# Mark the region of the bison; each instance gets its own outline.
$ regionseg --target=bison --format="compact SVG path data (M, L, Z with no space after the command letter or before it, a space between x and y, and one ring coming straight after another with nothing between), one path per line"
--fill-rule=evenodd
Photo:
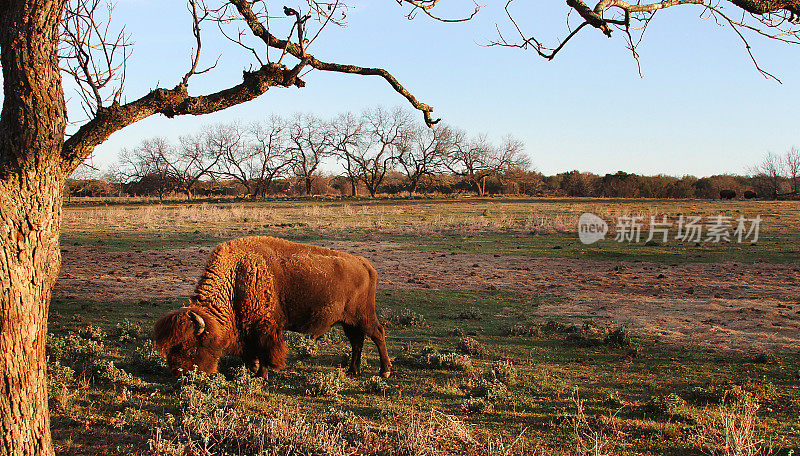
M179 375L195 367L207 373L217 372L219 360L224 353L241 357L253 373L266 378L269 368L277 370L284 368L287 350L283 337L284 329L299 332L318 338L335 324L340 323L352 347L348 374L360 374L361 355L365 336L369 336L378 348L381 364L380 373L385 378L390 375L391 365L386 348L384 328L378 320L375 307L377 272L367 259L315 246L300 244L272 237L247 237L220 244L214 251L188 306L166 313L155 322L154 339L174 374Z
M720 190L719 195L720 195L720 199L725 199L730 200L736 197L736 193L737 194L735 190Z
M751 190L746 190L743 195L745 199L753 199L758 197L758 195L756 192Z

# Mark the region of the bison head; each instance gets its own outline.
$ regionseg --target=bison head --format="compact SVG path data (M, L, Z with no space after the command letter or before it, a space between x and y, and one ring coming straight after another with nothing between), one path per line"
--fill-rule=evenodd
M209 374L217 372L218 363L222 353L222 348L219 342L219 326L213 318L209 317L206 311L200 307L190 306L172 311L162 316L156 321L154 329L154 339L162 354L166 359L169 369L178 376L195 368Z

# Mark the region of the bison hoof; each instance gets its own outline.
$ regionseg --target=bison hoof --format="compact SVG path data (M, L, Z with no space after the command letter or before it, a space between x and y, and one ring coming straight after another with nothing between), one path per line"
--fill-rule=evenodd
M352 369L353 368L346 370L346 375L352 377L356 377L360 376L361 373L360 370Z
M380 375L381 375L382 378L386 379L390 377L391 373L390 369L385 371L381 371Z

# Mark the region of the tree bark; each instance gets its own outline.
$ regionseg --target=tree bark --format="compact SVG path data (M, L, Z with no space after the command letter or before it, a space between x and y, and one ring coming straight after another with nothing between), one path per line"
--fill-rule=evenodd
M417 190L419 180L417 179L410 179L409 186L409 197L411 197Z
M0 401L0 455L52 455L46 374L45 344L47 331L47 318L51 293L60 265L59 243L62 190L66 176L61 157L66 119L65 104L56 54L59 20L65 0L14 1L0 0L0 48L4 85L3 109L0 115L0 248Z
M477 178L473 177L472 180L474 183L478 192L478 195L482 197L483 196L485 195L485 176L481 177Z
M51 444L45 349L47 330L47 318L52 288L57 277L60 264L59 240L61 208L61 181L57 170L52 174L43 172L36 180L20 182L17 186L5 181L0 184L0 244L0 280L3 286L0 302L0 348L2 352L0 359L0 455L53 455Z

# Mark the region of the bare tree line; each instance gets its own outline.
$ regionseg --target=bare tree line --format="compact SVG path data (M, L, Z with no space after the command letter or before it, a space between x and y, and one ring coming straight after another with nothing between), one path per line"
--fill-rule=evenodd
M139 183L160 198L171 192L179 192L192 199L194 189L202 179L234 181L242 186L250 197L265 197L276 180L291 180L297 184L301 193L310 194L324 164L337 164L349 185L351 195L356 196L358 188L364 188L372 197L376 196L389 173L403 173L408 194L416 192L423 177L449 172L462 177L481 195L485 194L487 177L528 171L531 162L521 141L507 136L500 145L495 145L484 135L470 137L463 131L444 125L437 125L431 128L414 121L410 113L399 108L391 109L376 107L357 114L348 111L328 120L309 114L297 114L289 118L273 116L263 121L248 123L237 122L204 126L199 133L181 136L176 145L164 138L148 138L133 148L121 150L113 181L125 184Z
M798 195L798 181L800 177L800 148L796 147L792 147L783 154L778 154L771 152L766 153L761 162L754 166L751 170L755 185L761 189L761 193L772 198L777 198L782 194ZM788 188L784 188L784 182Z
M114 175L102 180L92 179L97 173L76 173L68 188L68 196L120 194L120 187L128 194L164 197L179 192L190 198L196 193L246 195L251 198L264 197L270 194L368 194L374 197L378 193L446 193L472 191L480 195L491 193L515 193L545 196L717 199L723 190L734 190L740 197L747 193L770 199L797 198L800 178L800 148L792 147L782 154L769 153L745 175L723 174L700 178L689 175L678 178L664 175L649 176L620 172L604 175L575 171L546 176L531 170L522 142L508 136L498 146L480 134L469 138L464 131L443 125L430 128L417 124L404 111L375 108L359 114L347 112L326 121L309 114L298 114L290 118L273 116L261 122L206 125L198 134L182 137L175 146L162 138L150 138L120 154L120 162Z
M343 113L326 122L308 115L297 115L289 119L274 116L245 128L239 123L210 125L193 137L183 137L175 147L163 139L151 138L120 154L121 162L115 175L97 179L97 170L79 168L68 183L66 196L120 196L124 194L162 197L174 193L212 195L246 195L252 198L276 194L396 194L474 192L478 194L520 194L544 196L647 198L684 198L717 199L722 191L733 191L741 198L798 199L800 149L792 147L783 154L767 153L759 164L749 169L747 175L721 174L699 178L693 176L639 175L621 171L604 175L574 170L547 176L528 168L526 157L518 153L522 144L509 137L496 146L480 134L468 139L464 132L445 126L433 128L412 125L403 135L395 134L403 114L376 108L368 113L377 117L372 124L365 123L363 114ZM367 133L367 125L381 126L376 139ZM209 148L207 156L197 152L203 147ZM309 132L311 127L319 129L314 135ZM178 158L181 148L187 157ZM403 141L388 141L396 136Z

